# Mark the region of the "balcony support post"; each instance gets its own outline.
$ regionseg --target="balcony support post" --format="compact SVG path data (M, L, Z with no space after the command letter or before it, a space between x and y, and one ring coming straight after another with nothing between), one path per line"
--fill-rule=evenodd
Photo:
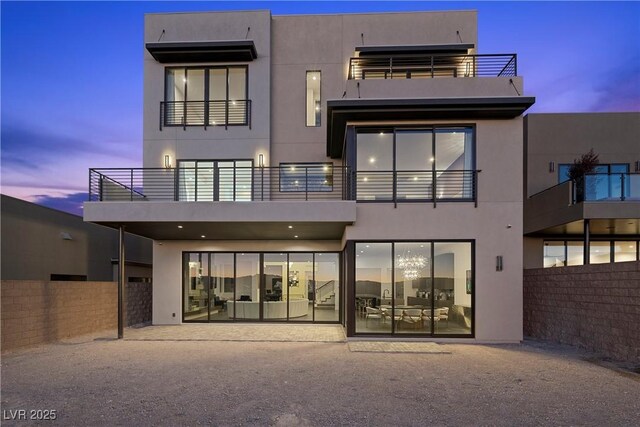
M583 264L586 265L590 264L590 220L585 218L584 223L584 237L583 260Z
M119 246L118 269L118 339L123 339L124 320L124 300L125 266L125 254L124 231L124 225L119 225Z

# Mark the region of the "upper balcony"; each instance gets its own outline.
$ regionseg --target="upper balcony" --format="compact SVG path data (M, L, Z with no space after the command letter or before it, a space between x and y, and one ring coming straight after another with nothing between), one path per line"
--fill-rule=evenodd
M454 45L364 46L356 48L358 56L350 58L346 86L346 98L387 98L488 97L521 95L523 91L523 80L518 75L517 54L475 54L474 44L452 44Z
M536 194L525 200L525 221L524 226L525 234L544 234L548 235L575 234L583 234L584 220L591 220L591 234L640 234L640 173L595 173L586 175L579 181L566 181Z
M353 80L380 79L421 79L444 78L497 77L517 77L517 54L433 54L429 55L411 54L396 54L398 55L354 57L350 59L348 79Z

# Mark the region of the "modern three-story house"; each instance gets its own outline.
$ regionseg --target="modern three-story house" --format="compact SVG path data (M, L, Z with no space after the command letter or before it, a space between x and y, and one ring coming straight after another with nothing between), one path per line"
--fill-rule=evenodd
M144 75L144 163L141 169L91 169L90 174L90 201L85 204L85 221L116 226L153 239L153 324L200 322L282 322L341 323L349 336L406 336L512 342L522 340L523 197L523 114L535 101L523 94L523 79L518 75L516 54L479 53L475 11L286 16L272 16L269 11L242 12L155 14L145 16Z

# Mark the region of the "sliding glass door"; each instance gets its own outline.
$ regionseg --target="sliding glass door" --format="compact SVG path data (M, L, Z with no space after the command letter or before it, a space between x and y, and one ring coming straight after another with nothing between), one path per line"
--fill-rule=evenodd
M472 335L473 307L473 242L412 241L408 242L355 242L355 274L354 293L355 333L363 334L437 335L456 336L468 336Z
M326 322L340 322L340 257L338 253L205 253L185 253L183 261L183 295L184 305L183 318L184 322L197 321L261 321Z
M177 197L179 201L252 201L252 160L179 160L178 165L178 192Z

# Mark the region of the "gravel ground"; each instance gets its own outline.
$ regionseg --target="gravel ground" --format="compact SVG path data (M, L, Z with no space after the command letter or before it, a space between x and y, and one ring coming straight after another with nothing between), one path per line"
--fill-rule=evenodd
M605 426L640 425L640 375L615 369L588 360L588 354L566 347L530 342L520 345L493 346L449 344L441 346L451 354L350 352L346 343L171 341L113 341L88 339L83 342L57 344L5 355L2 359L2 393L3 425L27 425L34 421L7 421L9 410L56 409L58 419L41 424L78 425L280 425L372 425L415 426L434 425L476 426L481 425L584 425Z

